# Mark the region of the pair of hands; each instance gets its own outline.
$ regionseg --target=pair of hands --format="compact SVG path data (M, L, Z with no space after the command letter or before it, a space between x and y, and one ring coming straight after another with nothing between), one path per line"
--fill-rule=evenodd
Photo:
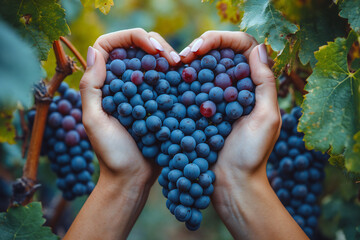
M131 29L104 35L98 38L94 45L88 52L88 67L80 83L80 88L83 106L83 121L86 131L99 160L100 168L100 181L115 186L122 183L137 185L139 189L149 189L157 177L160 169L145 159L131 136L118 120L104 112L101 105L102 95L101 87L103 86L106 74L105 64L109 56L109 52L115 48L121 47L126 48L133 46L139 47L150 54L159 54L167 59L170 65L175 66L180 62L189 63L199 55L203 55L212 49L225 48L231 48L243 54L248 59L251 70L251 77L256 87L256 104L251 114L243 117L233 124L233 130L226 140L223 148L220 152L217 163L212 167L217 179L214 184L214 192L212 196L212 201L221 218L225 219L226 211L221 211L227 203L224 197L227 193L230 197L235 186L240 188L251 181L266 181L266 163L279 134L281 123L281 117L277 102L276 83L272 72L267 64L267 57L264 45L258 45L254 38L243 32L208 31L195 40L178 55L173 49L159 34L152 32L148 33L142 29Z

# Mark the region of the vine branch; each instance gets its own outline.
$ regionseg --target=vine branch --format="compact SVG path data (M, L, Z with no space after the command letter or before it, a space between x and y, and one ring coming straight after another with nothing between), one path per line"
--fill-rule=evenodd
M45 129L48 111L52 98L63 80L69 75L72 74L75 68L75 64L65 53L61 44L58 40L53 42L53 48L55 53L57 66L56 68L56 72L50 81L46 84L42 81L36 85L34 90L36 107L36 113L33 126L26 162L24 166L23 174L22 178L16 180L13 186L14 191L13 192L12 205L13 203L25 205L31 202L33 194L40 185L36 183L36 179L43 136Z
M85 70L87 68L87 64L86 62L80 53L67 38L61 36L60 39L70 50L75 56L79 61Z

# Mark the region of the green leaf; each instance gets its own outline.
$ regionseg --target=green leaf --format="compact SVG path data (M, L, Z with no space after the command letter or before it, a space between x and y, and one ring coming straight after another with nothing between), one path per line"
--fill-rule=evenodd
M305 65L310 62L312 69L316 63L314 52L318 50L320 46L325 45L329 41L331 41L337 37L344 37L345 35L346 24L341 18L337 16L337 9L333 8L325 8L320 12L314 12L314 16L310 16L303 18L300 24L300 31L296 34L300 42L301 42L299 52L299 58L302 64Z
M346 18L347 18L350 25L352 29L360 33L360 0L344 0L340 5L341 10L339 14L341 17Z
M5 213L0 213L0 233L1 239L26 240L43 240L60 239L52 233L50 227L46 227L42 226L45 222L45 220L42 216L42 210L41 203L37 202L33 202L25 206L20 206L7 209L9 210Z
M60 36L67 35L71 32L70 31L65 19L65 10L58 4L56 0L30 0L26 1L20 0L2 0L1 3L0 13L4 18L8 22L14 26L26 40L28 40L38 51L39 58L42 60L46 60L48 55L49 50L52 46L53 41L59 39Z
M82 4L86 7L94 4L95 8L98 8L104 15L108 14L112 6L114 6L114 4L113 0L81 0Z
M304 139L308 148L319 150L323 152L329 150L330 155L339 155L344 154L345 149L352 149L352 138L357 130L356 121L356 111L354 99L353 84L354 79L360 77L350 72L348 68L347 55L351 46L357 38L356 32L350 32L348 38L338 38L324 46L320 47L319 51L314 54L318 61L311 75L307 80L308 82L304 89L309 92L305 96L302 106L303 111L303 115L300 120L299 130L305 133ZM338 160L338 158L332 160Z
M254 36L259 42L263 42L266 37L269 44L270 44L273 50L278 51L282 50L285 46L286 41L286 37L290 34L294 34L298 29L296 25L288 21L283 17L279 11L275 9L273 5L267 0L247 0L244 5L244 15L242 21L240 25L241 30L245 31Z
M7 111L0 111L0 143L6 142L10 144L14 144L15 143L15 139L16 133L15 128L12 124L13 116L13 111L9 110L5 110Z
M40 64L31 48L19 39L21 39L13 30L13 29L0 20L0 28L2 33L0 35L0 77L0 109L10 110L16 107L19 100L24 106L28 107L32 105L31 90L33 84L41 79L41 73Z

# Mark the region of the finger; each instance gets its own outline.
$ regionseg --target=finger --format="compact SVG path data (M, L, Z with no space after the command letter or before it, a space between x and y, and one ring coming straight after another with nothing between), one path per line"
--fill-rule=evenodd
M249 58L249 55L252 49L258 44L254 38L248 34L243 32L219 31L207 31L198 38L193 41L188 47L183 50L180 54L183 57L182 60L185 63L189 63L197 57L197 56L206 54L208 52L213 49L231 48L236 52L240 52L247 58ZM184 53L188 53L185 57Z
M161 46L156 46L156 44L151 41L148 33L144 30L140 28L134 28L136 29L131 29L114 32L100 36L96 41L93 47L98 50L102 54L104 59L107 60L109 56L109 52L110 52L115 48L121 47L124 48L130 48L131 46L135 46L141 48L146 52L150 54L154 55L162 51Z
M103 119L109 117L103 110L101 105L102 101L102 92L101 88L104 84L106 76L106 72L105 61L100 52L94 48L89 47L87 57L87 62L88 66L81 80L79 85L81 96L82 101L83 117L83 122L85 126L97 120L101 121Z
M260 122L266 122L277 130L281 121L280 113L277 98L276 82L273 73L269 67L267 63L267 57L266 48L264 44L262 44L255 47L251 52L249 58L249 63L251 71L251 77L253 81L256 86L255 91L255 95L256 101L255 106L250 116L254 119L256 119Z
M180 57L176 51L171 47L161 35L155 32L149 32L149 36L159 42L164 49L164 51L160 52L160 56L165 57L168 61L171 66L175 66L176 65L181 61Z

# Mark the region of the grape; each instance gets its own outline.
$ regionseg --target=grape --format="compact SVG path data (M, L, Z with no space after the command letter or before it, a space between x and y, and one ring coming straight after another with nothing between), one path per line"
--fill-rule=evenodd
M207 161L203 158L198 158L194 160L193 163L197 165L200 169L201 174L202 173L205 173L208 169L209 166ZM207 150L210 151L210 150L211 149ZM204 144L206 143L201 143Z
M213 81L215 76L214 75L213 71L212 71L209 69L202 69L198 74L198 78L199 82L203 84L208 82L212 82Z
M154 70L156 67L156 60L154 56L150 55L145 55L141 60L141 66L145 71Z
M175 203L179 203L179 201L180 193L178 189L174 189L170 191L169 191L168 195L168 199L172 202Z
M238 96L238 100L241 105L245 107L251 105L254 101L255 100L254 95L253 93L247 90L243 90L239 92Z
M190 136L186 136L181 140L180 145L183 150L187 152L190 152L194 150L196 146L196 142L194 138Z
M139 136L143 136L148 132L145 121L143 120L138 120L134 121L134 122L132 126L132 129L135 135Z
M217 61L215 57L211 55L208 55L204 56L201 60L201 68L206 69L215 69L216 65L217 65Z
M75 129L76 123L76 121L72 116L69 115L65 116L62 120L62 125L61 125L64 130L67 131Z
M156 131L156 138L160 141L164 141L168 140L170 136L170 132L169 128L168 128L164 126L163 125L157 133Z
M155 116L149 116L146 120L146 126L150 131L155 132L159 131L161 129L162 123L161 119L159 117Z
M73 130L70 130L70 131L66 133L65 138L65 143L69 146L77 146L75 145L79 144L80 138L80 136L77 131Z
M135 84L131 82L125 82L123 86L122 85L122 90L123 94L127 97L132 97L136 94L137 90L137 88Z
M199 94L201 91L201 83L199 81L195 81L191 83L190 86L190 90L194 92L195 94Z
M150 70L146 72L144 76L144 79L146 83L152 86L155 86L157 84L160 77L158 72L154 70Z
M192 119L196 120L202 117L201 113L200 112L200 108L196 105L192 105L187 108L187 116Z
M205 173L203 173L199 175L199 183L201 187L205 188L209 187L212 182L212 178L210 177L211 176Z
M120 59L122 60L126 58L127 56L126 50L122 48L115 48L115 49L111 51L109 55L111 60Z
M234 87L227 87L224 92L224 98L227 102L231 102L234 101L238 98L238 92L236 88Z
M167 117L173 117L180 121L182 119L186 116L186 108L183 104L179 103L174 103L173 107L167 113Z
M63 118L61 114L57 112L54 112L49 115L48 123L51 127L55 128L59 127L62 123Z
M187 83L191 83L196 80L197 76L197 71L192 67L186 67L182 72L182 79Z
M210 198L207 196L199 196L201 197L197 198L194 204L194 208L195 207L199 209L204 209L208 207L210 203Z
M174 212L174 216L175 214L176 219L182 222L189 220L191 216L191 209L188 207L186 207L182 205L178 205L175 209Z
M217 126L218 132L221 136L226 137L229 135L232 129L231 124L229 122L225 121L222 122L218 125Z
M185 134L188 135L192 134L195 130L196 126L194 120L193 120L189 118L186 118L182 120L181 121L179 125L180 130Z
M190 194L193 198L197 198L201 196L203 193L203 188L197 183L193 183L190 188L189 192Z
M232 59L228 58L223 58L220 60L220 64L222 65L227 69L234 67L235 64L234 63Z
M191 186L191 181L184 177L181 177L177 180L176 185L177 187L180 191L185 192L189 191Z
M116 59L111 62L110 67L111 72L115 74L120 76L121 75L125 72L126 68L126 67L125 63L121 60L120 59Z
M156 59L156 66L155 70L159 72L163 72L163 73L167 72L168 68L169 68L169 64L167 60L163 57L160 57Z
M235 74L236 79L242 79L248 77L250 73L250 69L248 64L243 62L242 62L237 65L236 66L234 72L234 76Z
M180 196L180 203L185 206L189 207L193 205L195 201L194 198L192 198L190 194L186 193L181 193Z
M175 155L172 160L173 162L173 166L177 169L183 170L185 166L189 163L189 161L186 155L182 153L179 153ZM174 181L172 182L174 182L178 181L176 180Z
M184 133L180 130L178 129L176 129L172 131L170 135L170 138L171 142L178 144L180 144L181 139L184 137Z
M243 109L241 105L237 102L231 102L229 103L228 103L225 110L227 115L229 118L234 120L240 118L243 113Z
M105 96L107 97L103 98L102 102L102 106L107 113L111 113L116 110L116 105L112 96Z
M168 155L161 153L157 156L156 160L157 164L163 167L167 166L169 163L170 159Z
M132 113L132 115L134 119L143 119L146 115L146 111L144 107L139 105L137 105L133 108Z
M156 101L154 100L150 100L145 103L145 108L148 113L155 113L157 111L158 107L158 105Z
M224 93L224 91L219 87L216 87L212 88L209 92L209 100L213 101L215 103L219 103L223 101Z
M216 111L216 107L215 103L209 100L204 102L203 102L200 107L200 111L203 116L206 117L210 117L214 115Z
M62 114L62 115L66 115L69 114L69 113L72 109L72 105L68 100L64 99L63 99L59 101L57 105L54 103L57 107L58 112Z
M173 104L173 100L172 99L169 95L165 94L162 94L156 98L156 102L158 103L158 109L163 110L161 111L166 111L170 109L171 108Z
M252 92L254 89L254 85L251 79L247 77L248 78L244 78L237 82L237 87L238 91L247 90Z
M190 180L194 180L199 177L200 173L200 169L197 165L193 163L191 163L187 164L184 168L184 176Z
M221 74L217 75L214 81L215 86L222 88L224 90L228 87L232 86L232 82L229 76L227 75L229 74L223 73L219 73Z
M155 145L151 145L153 146L143 146L142 151L142 153L145 158L155 158L159 151L158 147Z

